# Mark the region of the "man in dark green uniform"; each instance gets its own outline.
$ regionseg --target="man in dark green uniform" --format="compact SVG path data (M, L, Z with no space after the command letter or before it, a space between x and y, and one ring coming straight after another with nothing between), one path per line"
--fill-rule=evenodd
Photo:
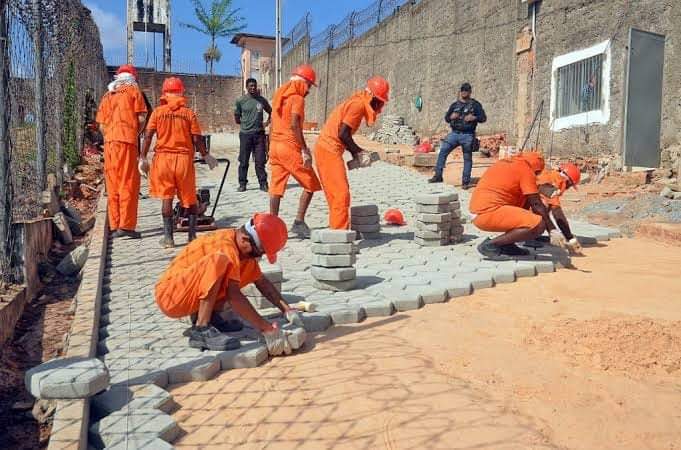
M242 192L246 190L249 161L252 152L255 159L255 169L261 190L267 192L268 190L267 174L265 170L266 156L266 143L265 128L269 125L271 114L271 107L267 100L258 93L257 81L250 77L246 82L247 94L237 99L234 112L235 122L240 125L240 146L238 176L239 186L238 191ZM263 124L263 111L267 112L268 116L267 122Z

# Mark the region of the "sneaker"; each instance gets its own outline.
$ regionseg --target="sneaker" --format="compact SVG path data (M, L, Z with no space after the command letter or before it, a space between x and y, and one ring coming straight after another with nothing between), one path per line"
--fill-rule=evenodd
M266 182L260 184L260 190L264 192L268 192L269 188L268 183Z
M240 347L240 343L239 339L228 336L220 332L214 327L209 325L204 327L193 327L190 332L189 341L189 347L196 348L202 350L220 351L233 350Z
M120 229L113 233L113 238L127 237L131 239L140 239L141 237L141 233L134 230L128 230Z
M487 237L483 242L479 244L477 248L478 252L482 255L487 259L491 260L495 260L506 259L506 257L502 254L501 247L495 245L491 243L491 239Z
M237 192L245 192L246 190L246 186L247 185L243 184L241 185L237 188Z
M500 246L501 253L508 256L527 256L531 253L526 249L521 248L514 244L507 244L509 245Z
M468 190L474 187L472 184L468 183L464 184L461 187L462 190Z
M311 232L307 224L303 221L294 220L293 224L290 228L289 232L294 234L300 239L309 239Z
M226 320L222 318L219 314L213 313L210 321L210 325L214 327L219 331L223 333L228 333L237 332L241 331L244 327L243 323L237 319L230 319ZM192 314L190 318L192 326L187 328L183 333L183 336L188 337L190 336L192 330L195 326L197 319L197 314Z
M434 175L432 178L428 179L428 183L441 183L443 182L443 178L442 176Z
M159 243L163 249L165 249L170 248L174 248L174 242L173 238L165 236L159 241Z

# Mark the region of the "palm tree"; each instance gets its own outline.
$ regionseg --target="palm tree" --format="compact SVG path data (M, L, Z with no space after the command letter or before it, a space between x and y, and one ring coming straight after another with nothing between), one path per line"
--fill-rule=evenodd
M216 39L218 38L231 36L243 30L246 26L243 18L237 15L240 9L232 9L232 0L211 0L209 11L201 0L191 0L194 7L195 13L200 25L196 25L187 23L181 23L182 26L197 31L210 37L210 44L203 56L208 66L210 75L214 73L213 66L214 62L219 61L221 57L221 53L216 44Z

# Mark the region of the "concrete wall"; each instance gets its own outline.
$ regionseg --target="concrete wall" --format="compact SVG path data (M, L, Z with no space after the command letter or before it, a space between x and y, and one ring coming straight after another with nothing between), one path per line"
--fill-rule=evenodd
M402 115L413 128L425 135L448 130L442 116L454 98L461 82L468 81L473 84L473 96L483 103L488 115L488 123L479 127L480 134L506 132L511 143L520 141L541 99L545 101L540 147L549 147L549 121L551 86L551 66L555 57L611 39L610 118L606 124L562 130L554 134L553 153L559 155L601 156L619 154L623 111L624 77L629 26L666 35L662 147L678 144L681 121L681 50L677 42L681 39L681 2L652 0L562 0L540 1L536 22L536 36L530 53L516 53L517 41L532 24L520 0L423 0L415 5L408 4L366 34L340 48L324 52L310 59L322 83L308 97L306 112L309 121L323 122L334 106L353 91L362 87L366 79L373 74L382 74L392 83L391 101L384 111ZM283 68L287 70L304 60L308 44L305 40L284 57ZM421 94L424 108L419 113L413 105L414 98Z

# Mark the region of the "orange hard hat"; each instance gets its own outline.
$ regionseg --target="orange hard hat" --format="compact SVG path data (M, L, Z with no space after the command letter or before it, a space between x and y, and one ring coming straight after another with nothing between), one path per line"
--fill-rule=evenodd
M573 187L576 189L576 187L579 183L581 178L581 173L579 168L573 163L567 163L561 164L560 169L568 178L571 182Z
M406 223L403 214L399 209L392 208L387 210L384 214L384 219L388 224L397 225L405 225Z
M303 64L298 66L293 70L292 75L300 76L301 77L312 84L312 85L317 86L316 81L316 74L312 66L308 64Z
M267 213L256 213L252 220L252 227L256 234L255 239L260 249L267 257L269 263L275 263L277 258L277 254L286 244L288 238L288 234L286 226L282 219L277 216ZM250 228L247 226L247 230Z
M537 152L531 152L526 152L522 153L521 158L528 162L530 166L535 173L538 173L544 170L545 164L544 156Z
M132 75L136 80L137 78L137 72L134 66L133 66L129 64L124 64L119 67L116 72L116 75L120 75L122 73L128 73Z
M162 87L162 94L169 93L183 94L185 89L183 82L180 78L174 77L169 77L164 80Z
M367 81L367 89L371 92L373 96L384 102L384 103L389 101L389 96L390 86L387 80L380 76L374 76Z

